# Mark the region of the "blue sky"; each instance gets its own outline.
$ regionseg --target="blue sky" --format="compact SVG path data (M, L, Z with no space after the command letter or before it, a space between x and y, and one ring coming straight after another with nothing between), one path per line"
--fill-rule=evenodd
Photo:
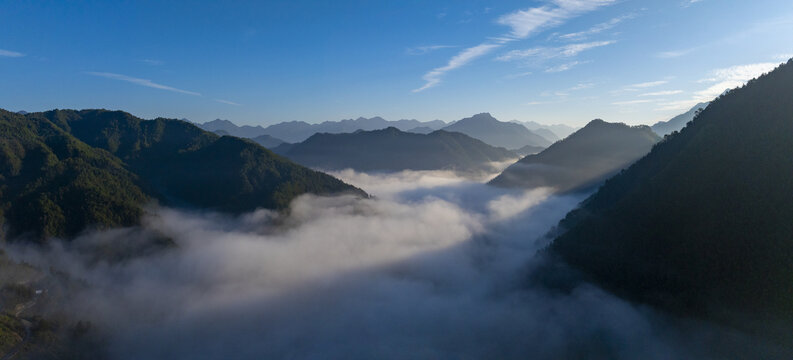
M414 1L338 1L124 1L2 1L0 10L0 107L11 110L39 111L54 108L118 108L146 118L162 116L204 121L222 117L243 124L268 124L292 120L313 122L379 115L389 119L454 120L480 112L490 112L499 119L582 125L594 118L633 124L652 123L669 117L769 69L793 55L793 0L680 0Z

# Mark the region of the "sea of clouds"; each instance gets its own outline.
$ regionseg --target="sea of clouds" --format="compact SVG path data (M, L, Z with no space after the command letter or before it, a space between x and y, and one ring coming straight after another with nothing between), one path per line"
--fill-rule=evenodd
M88 233L68 244L56 242L47 250L27 247L8 247L12 256L45 268L52 266L87 284L65 305L76 318L92 320L108 337L112 357L122 359L541 359L578 358L629 359L715 358L736 351L751 351L757 345L743 335L692 320L669 317L644 306L629 303L585 282L565 291L551 290L528 280L535 268L537 251L550 241L545 235L587 194L558 196L549 189L503 190L482 184L489 176L470 178L443 171L366 174L348 170L333 174L373 194L373 198L302 196L295 200L287 214L261 210L238 216L152 207L140 229L119 229ZM120 262L88 261L84 249L110 244L139 242L154 235L172 238L178 247Z

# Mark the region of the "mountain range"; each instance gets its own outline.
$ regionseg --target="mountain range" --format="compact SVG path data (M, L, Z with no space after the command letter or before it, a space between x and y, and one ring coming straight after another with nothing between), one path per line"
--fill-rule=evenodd
M360 117L356 119L347 119L339 121L327 121L317 124L311 124L301 121L283 122L266 127L256 126L243 126L239 127L227 120L216 120L198 125L206 130L210 131L223 130L233 136L253 138L263 135L268 135L283 142L295 143L303 141L317 133L349 133L359 130L377 130L392 127L405 131L417 128L429 128L434 131L447 125L442 120L435 120L427 122L421 122L417 120L401 120L391 121L378 117L366 118Z
M513 120L513 122L519 123L525 126L526 128L543 136L544 133L547 134L545 131L549 132L555 135L558 139L562 139L568 136L578 129L564 124L557 124L547 125L538 123L534 121L523 121ZM551 140L550 138L547 139Z
M676 131L680 131L688 123L693 120L697 112L707 107L710 104L707 102L697 104L688 111L673 118L667 121L662 121L655 124L651 127L653 131L662 136L670 134Z
M364 192L328 175L295 164L248 140L207 132L188 122L170 119L143 120L121 111L91 110L56 110L22 115L0 109L0 135L4 140L0 145L0 218L11 237L30 233L34 240L53 236L70 237L89 227L107 227L128 226L138 223L144 212L143 206L155 200L165 205L238 212L261 208L284 209L294 197L304 193L328 194L353 193L365 196Z
M459 132L483 141L488 144L509 149L519 149L527 145L533 146L546 147L550 145L552 141L532 132L520 124L499 121L488 113L481 113L471 117L462 119L450 125L443 128L443 130L451 132Z
M527 156L512 165L490 182L490 184L503 187L552 187L559 191L572 191L590 188L600 183L610 176L626 167L649 152L654 144L661 139L646 126L630 126L620 123L608 123L602 120L593 120L583 128L536 154Z
M546 252L562 260L594 282L628 299L649 303L676 313L712 319L777 339L788 347L793 341L789 330L793 324L793 186L793 64L792 60L773 71L714 100L681 131L666 138L647 155L628 169L610 179L578 209L568 214L559 226L561 233Z
M320 133L312 136L304 142L279 146L273 150L300 164L316 168L331 170L350 168L361 171L437 170L444 169L463 171L474 171L488 168L491 162L502 161L518 157L514 153L503 148L494 147L464 134L440 130L427 134L421 134L405 132L393 127L380 130L366 131L360 130L353 133L339 134Z

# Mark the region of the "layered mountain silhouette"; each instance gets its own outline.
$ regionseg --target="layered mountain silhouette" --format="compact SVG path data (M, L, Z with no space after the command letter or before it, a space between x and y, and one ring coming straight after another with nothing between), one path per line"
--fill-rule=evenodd
M662 121L652 125L652 130L662 136L670 134L676 131L680 131L689 122L693 120L697 112L707 107L710 104L707 102L697 104L688 111L673 118L667 121Z
M227 136L222 137L184 121L168 119L142 120L122 111L90 110L58 110L22 115L0 109L0 132L4 140L0 145L0 212L11 237L28 232L37 240L51 236L72 236L90 226L109 227L134 225L139 221L145 204L153 200L172 206L183 206L232 212L246 211L261 207L275 209L285 208L293 198L303 193L332 194L348 192L363 195L362 191L328 175L297 165L248 140Z
M544 147L548 146L553 142L532 132L520 124L499 121L488 113L481 113L471 117L462 119L450 125L443 128L443 130L451 132L459 132L480 140L488 144L509 149L519 149L527 145Z
M544 136L542 130L549 131L553 134L560 139L562 139L568 136L578 129L564 124L557 124L549 125L541 124L537 122L533 121L515 121L523 125L528 129L541 135ZM550 138L547 139L551 140Z
M564 139L555 143L538 154L527 156L509 167L501 174L492 180L490 184L503 187L552 187L561 192L573 191L587 189L601 183L608 177L626 167L649 152L654 144L661 139L647 126L630 126L620 123L608 123L602 120L593 120L583 128Z
M548 251L599 284L627 298L650 303L675 312L723 321L758 333L778 335L789 346L792 342L790 330L793 322L793 160L793 60L771 72L714 100L685 128L661 142L645 157L623 172L609 180L577 210L567 215L560 225L565 232L554 240Z
M390 127L394 127L403 131L421 127L426 127L435 130L439 129L447 125L443 121L437 120L426 122L421 122L417 120L400 120L392 121L386 120L380 117L366 118L360 117L357 119L349 119L338 121L328 121L317 124L310 124L305 122L299 121L284 122L269 126L264 129L264 134L266 134L290 143L302 142L315 134L322 133L329 133L333 134L344 133L351 133L360 130L378 130Z
M272 149L276 147L285 143L286 142L282 140L268 135L262 135L254 137L250 139L268 149Z
M427 126L421 126L417 127L406 130L406 132L409 132L423 134L428 134L436 130L438 130Z
M239 126L228 120L218 119L201 124L198 124L199 127L207 131L213 132L220 135L227 135L245 138L254 138L266 134L265 129L261 126L251 126L247 125Z
M440 130L427 134L420 134L405 132L393 127L381 130L367 131L360 130L353 133L339 134L319 133L300 143L283 145L273 150L302 165L323 169L332 170L350 168L362 171L384 171L448 169L462 171L471 171L489 168L489 162L502 161L517 157L514 153L503 148L496 148L464 134Z
M546 128L537 128L539 129L531 130L531 131L538 135L539 135L553 143L559 140L561 140L562 139L550 130Z

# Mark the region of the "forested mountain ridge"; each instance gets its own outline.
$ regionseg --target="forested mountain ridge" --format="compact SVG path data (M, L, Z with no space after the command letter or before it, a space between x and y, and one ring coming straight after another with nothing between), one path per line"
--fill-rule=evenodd
M723 321L759 332L772 332L781 322L783 330L775 334L791 340L789 331L793 318L793 187L793 60L775 70L716 99L679 133L667 137L646 156L625 171L610 179L578 209L571 212L559 225L564 233L554 240L547 251L609 289L628 298L653 304L675 312Z
M185 121L169 119L142 120L122 111L92 110L54 110L23 115L0 110L0 172L1 210L11 236L23 233L33 233L40 239L50 236L72 236L89 226L111 227L132 225L138 222L143 213L142 206L153 198L167 205L195 207L234 212L251 210L260 207L275 209L285 208L295 196L305 193L329 194L345 192L365 193L330 176L295 164L250 141L228 136L220 137Z
M296 162L302 165L331 170L350 168L361 171L437 170L442 169L464 171L485 169L492 162L505 160L517 157L514 153L505 149L494 147L464 134L440 130L427 134L405 132L393 127L387 129L343 134L316 134L303 142L275 149Z
M522 187L526 188L545 187L552 187L561 192L575 191L591 188L597 185L616 172L626 167L649 152L654 144L661 139L646 126L629 126L622 123L609 123L598 119L590 122L583 128L536 154L526 156L503 171L499 176L492 180L490 184L503 187Z

